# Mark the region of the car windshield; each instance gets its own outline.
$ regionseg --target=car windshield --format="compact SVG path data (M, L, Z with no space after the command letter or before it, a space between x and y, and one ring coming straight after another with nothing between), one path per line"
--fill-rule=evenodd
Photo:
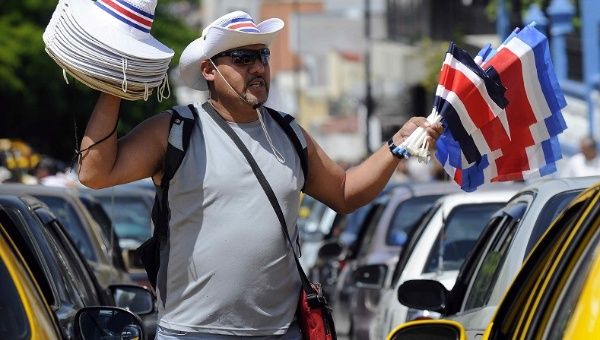
M427 260L424 272L427 273L435 272L439 270L458 270L475 244L480 234L493 213L503 207L506 203L488 203L484 204L467 204L458 206L451 211L444 223L444 228L438 236L436 242L433 246Z
M395 211L388 230L386 238L386 245L399 246L404 245L413 228L423 215L441 195L429 195L427 196L413 197L406 200L399 204Z
M300 215L297 223L299 229L301 233L306 234L314 233L319 231L318 229L319 223L324 215L327 209L326 205L307 195L305 195L302 202L300 209Z
M105 196L98 198L107 214L111 217L117 236L121 239L133 239L142 242L151 237L151 212L149 206L139 198L135 197Z
M348 215L346 221L346 225L343 231L341 232L339 241L346 245L352 245L356 240L361 229L361 227L367 216L373 204L367 204Z
M5 339L28 339L31 335L28 321L18 292L4 261L0 261L0 309L2 312L2 316L0 319L0 338Z
M71 204L61 197L52 196L36 195L36 197L45 203L52 211L57 218L65 228L75 243L77 247L85 258L91 261L96 261L95 251L89 238L89 236L79 216Z

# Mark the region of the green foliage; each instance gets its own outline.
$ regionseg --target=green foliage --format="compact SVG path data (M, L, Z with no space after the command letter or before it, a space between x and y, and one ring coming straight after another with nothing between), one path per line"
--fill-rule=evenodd
M99 93L86 87L69 76L69 86L65 83L61 68L46 54L42 34L58 1L38 0L1 0L0 5L0 101L2 108L0 115L0 137L20 138L31 144L37 152L48 154L66 161L70 160L76 145L75 135L80 140L89 116ZM152 30L152 35L176 52L171 63L171 69L176 67L181 51L189 42L198 37L196 31L188 27L178 18L173 17L167 10L168 5L176 0L160 0L155 14L156 18ZM124 134L142 120L175 104L175 95L159 104L154 94L148 101L124 102L122 106L119 127L119 135Z
M419 48L420 50L419 54L422 56L425 61L425 65L427 73L421 83L421 85L425 88L427 93L431 95L435 93L436 88L439 81L439 74L444 60L445 54L448 49L448 42L444 41L433 41L430 39L424 39L420 44Z

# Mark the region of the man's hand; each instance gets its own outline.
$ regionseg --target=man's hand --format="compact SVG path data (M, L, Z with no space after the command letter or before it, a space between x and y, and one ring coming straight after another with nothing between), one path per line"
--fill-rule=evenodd
M411 117L393 137L393 140L396 145L399 145L403 142L419 127L426 129L427 134L427 138L429 149L433 149L435 142L443 132L443 126L439 123L432 124L428 122L426 118L422 117Z

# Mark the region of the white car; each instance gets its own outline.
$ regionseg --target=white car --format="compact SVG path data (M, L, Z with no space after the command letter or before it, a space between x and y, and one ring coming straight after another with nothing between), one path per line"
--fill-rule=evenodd
M451 289L458 274L460 267L469 254L490 217L498 210L502 208L506 203L517 191L517 187L501 187L504 189L464 193L450 194L439 199L422 223L416 230L411 242L407 246L398 263L390 285L382 290L382 299L370 328L370 339L383 339L397 325L415 317L424 316L422 311L412 310L398 302L396 295L398 288L403 282L413 279L427 279L441 281L447 289Z
M510 285L526 257L553 220L572 199L586 188L600 181L600 176L589 177L539 180L520 190L507 204L504 208L489 221L472 255L461 269L453 289L449 291L432 281L423 281L417 280L406 282L406 287L400 288L399 295L405 296L403 300L414 308L422 307L422 301L415 301L416 296L437 296L440 303L432 308L438 310L443 318L459 322L463 325L468 339L477 339L481 338L506 290ZM414 287L419 287L416 293ZM410 290L412 297L407 294Z

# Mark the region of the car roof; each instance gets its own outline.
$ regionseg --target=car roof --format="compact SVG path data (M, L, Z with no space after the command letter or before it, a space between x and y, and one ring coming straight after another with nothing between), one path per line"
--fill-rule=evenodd
M69 199L73 199L77 197L78 191L74 188L58 187L54 186L34 185L23 184L13 183L2 183L0 186L0 193L27 194L34 194L50 196L55 196L64 197Z
M103 196L114 195L149 195L153 197L156 192L147 187L130 183L126 183L128 184L123 184L105 188L101 189L96 189L82 188L82 191L91 193L93 195Z
M534 192L538 195L545 196L551 196L569 189L582 188L586 188L596 183L600 182L600 176L590 176L586 177L556 178L541 178L524 186L523 189L518 192L516 196L526 192Z
M474 203L501 202L501 201L508 202L511 197L517 192L516 189L512 190L503 189L499 190L489 190L464 193L466 192L458 193L448 194L439 198L436 203L440 205L444 213L447 213L455 207L459 205Z
M443 181L431 181L429 182L413 182L401 183L394 187L391 191L392 195L401 195L418 196L435 194L439 193L452 192L460 190L457 184L453 182Z

